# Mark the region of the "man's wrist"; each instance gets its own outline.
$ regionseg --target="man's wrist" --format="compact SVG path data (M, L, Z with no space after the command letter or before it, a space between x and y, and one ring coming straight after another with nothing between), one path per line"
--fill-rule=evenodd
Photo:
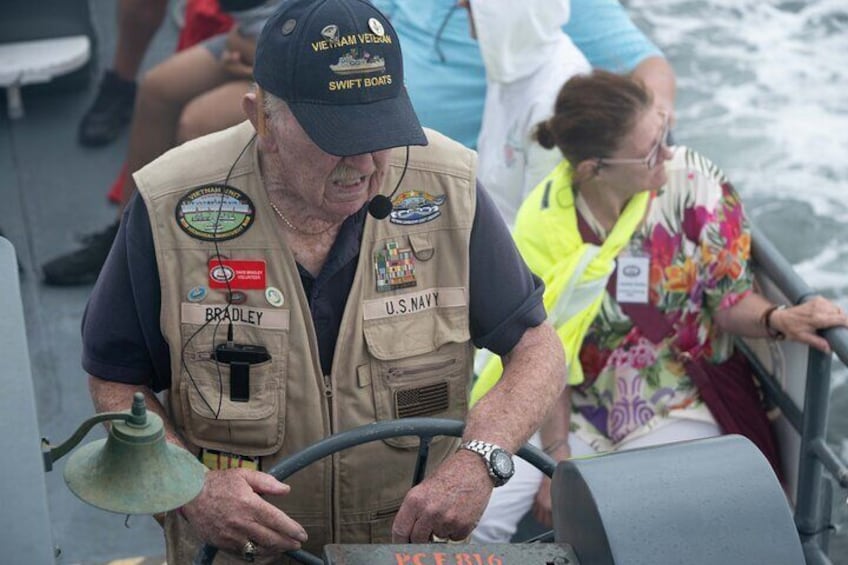
M460 450L466 450L472 453L482 461L487 473L493 482L494 487L498 487L503 485L513 476L515 469L512 454L495 444L479 440L470 440L463 442L460 446Z

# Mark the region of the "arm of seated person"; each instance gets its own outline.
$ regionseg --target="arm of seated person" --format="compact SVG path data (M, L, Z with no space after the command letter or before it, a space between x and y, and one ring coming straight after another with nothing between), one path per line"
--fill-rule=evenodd
M571 407L571 388L566 388L552 408L550 413L540 429L541 444L544 452L557 462L568 460L571 456L569 442ZM552 512L551 479L544 475L534 499L532 510L534 519L545 527L552 528Z
M236 26L228 32L224 53L224 56L229 53L231 57L237 57L244 65L252 67L255 58L256 42L256 38L248 36L242 35Z
M732 334L747 337L771 337L776 331L787 339L803 343L826 353L830 352L829 344L825 339L817 334L818 330L839 326L848 326L848 317L840 307L827 299L817 296L802 304L784 309L773 311L766 321L764 314L772 305L766 298L753 292L729 308L720 310L714 314L715 321L722 330Z

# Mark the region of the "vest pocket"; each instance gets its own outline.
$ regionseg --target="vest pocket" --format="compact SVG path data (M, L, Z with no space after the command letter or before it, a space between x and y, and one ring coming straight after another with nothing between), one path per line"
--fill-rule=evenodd
M201 447L227 451L241 455L258 456L273 454L281 448L284 439L285 375L288 336L287 332L238 327L237 335L239 342L264 345L271 356L271 360L250 366L248 400L244 402L230 400L230 367L211 358L214 347L211 333L203 329L185 347L179 386L179 399L183 430L189 441ZM191 336L198 328L184 323L182 336Z
M470 381L472 352L467 324L467 312L464 308L445 311L433 311L392 319L366 321L363 328L368 349L371 356L370 369L376 419L381 420L415 417L431 417L464 420L467 410L468 385ZM417 448L419 441L417 437L402 437L383 440L389 445L398 448ZM439 437L433 440L434 444L452 438Z

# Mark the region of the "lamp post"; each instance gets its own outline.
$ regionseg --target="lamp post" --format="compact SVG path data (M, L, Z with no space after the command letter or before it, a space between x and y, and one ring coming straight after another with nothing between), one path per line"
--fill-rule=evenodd
M64 470L64 478L70 490L83 501L101 509L122 514L153 514L168 511L186 504L199 494L203 486L206 467L187 451L166 442L163 421L156 413L146 411L143 393L135 393L131 410L98 414L83 422L70 438L57 446L51 446L46 439L41 439L45 471L51 471L54 462L70 452L96 424L107 421L112 422L108 437L85 445L72 454Z

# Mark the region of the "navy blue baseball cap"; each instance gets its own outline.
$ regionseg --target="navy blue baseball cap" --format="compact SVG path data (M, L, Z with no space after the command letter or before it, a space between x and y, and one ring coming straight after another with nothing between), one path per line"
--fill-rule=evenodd
M386 17L367 0L286 0L268 20L258 40L254 68L254 78L261 88L285 101L300 125L315 144L327 153L338 156L356 155L402 146L428 144L404 86L402 56L397 34Z

